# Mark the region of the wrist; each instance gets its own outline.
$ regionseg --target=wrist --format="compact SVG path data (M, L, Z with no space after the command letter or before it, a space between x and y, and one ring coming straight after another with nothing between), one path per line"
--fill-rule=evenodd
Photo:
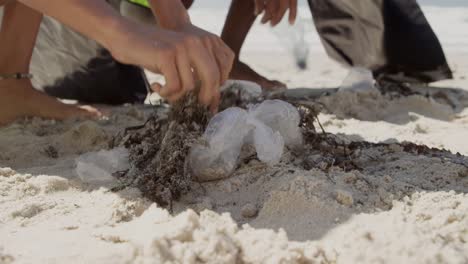
M107 21L105 28L106 33L102 34L103 37L101 41L97 41L109 51L116 60L122 63L131 63L129 59L125 55L125 47L128 47L128 42L134 37L130 36L137 30L137 25L132 25L132 22L123 18L118 18L118 19Z
M176 31L180 30L186 26L191 24L190 18L187 11L183 5L181 1L176 0L150 0L151 6L156 19L159 26L166 29Z
M100 18L99 23L99 32L94 39L100 44L109 50L113 46L125 29L128 28L128 22L123 17L119 16L110 16L108 17L104 17Z

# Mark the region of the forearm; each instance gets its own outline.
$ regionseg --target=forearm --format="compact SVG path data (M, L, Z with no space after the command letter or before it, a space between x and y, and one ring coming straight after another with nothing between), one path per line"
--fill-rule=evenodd
M52 17L90 38L93 39L105 47L109 49L119 37L119 32L123 32L124 28L129 26L127 21L103 0L21 0L19 1L42 13Z
M256 18L254 11L255 8L254 1L250 0L232 0L232 2L224 26L221 37L224 42L232 49L236 56L238 60L240 51L248 33L250 30Z
M191 23L190 18L186 9L182 2L179 0L149 0L153 13L155 16L159 25L163 28L171 30L176 30L186 25Z

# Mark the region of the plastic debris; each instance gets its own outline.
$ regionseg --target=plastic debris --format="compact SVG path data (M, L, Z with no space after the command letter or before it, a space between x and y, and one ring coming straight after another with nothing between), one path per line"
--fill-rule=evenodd
M124 148L118 148L110 150L103 150L96 152L92 152L81 155L76 160L76 172L81 181L93 185L105 186L114 182L115 182L115 178L111 175L116 172L125 170L130 167L129 160L129 152Z
M258 158L262 161L270 165L275 165L279 162L283 153L284 147L284 139L278 131L275 131L260 121L254 119L250 119L255 127L253 133L253 144L256 150Z
M292 147L297 146L302 144L302 135L299 127L300 119L299 113L295 107L288 103L280 100L267 100L259 104L254 106L249 109L251 116L261 121L275 131L279 132L283 138L286 145Z
M224 178L234 170L245 138L252 128L246 125L248 114L246 110L235 107L231 107L213 117L209 123L203 137L205 144L195 145L191 150L189 161L193 172L199 181L209 181Z
M228 177L236 168L242 147L246 144L250 144L254 146L256 150L258 158L263 162L271 166L279 163L284 150L284 146L295 147L302 142L302 135L299 127L300 117L298 112L293 106L286 102L279 100L267 100L258 105L252 107L247 111L243 109L235 107L229 108L215 116L209 123L203 137L203 143L193 146L189 155L189 163L196 180L203 182L217 180Z
M294 25L289 24L288 22L284 20L273 28L272 29L275 34L280 42L286 50L290 51L294 58L296 62L297 67L301 70L307 69L307 63L311 46L309 42L306 38L306 25L309 25L309 21L306 19L302 19L298 18L294 24Z

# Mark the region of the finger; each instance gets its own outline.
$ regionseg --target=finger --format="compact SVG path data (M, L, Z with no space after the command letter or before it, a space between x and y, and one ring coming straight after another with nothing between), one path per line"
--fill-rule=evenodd
M297 16L297 4L298 6L297 0L290 0L289 15L289 22L291 25L295 23Z
M185 94L185 91L182 90L178 92L177 93L168 95L168 96L164 98L171 103L173 103L177 101L181 97ZM153 83L151 86L152 91L153 91L159 94L160 96L160 92L162 88L162 85L159 83Z
M222 85L227 80L228 80L230 73L232 69L233 63L235 57L234 53L222 40L218 38L217 40L218 44L217 45L218 51L216 52L217 56L216 55L217 62L220 68L221 75L220 84Z
M277 0L272 0L274 1L269 1L266 3L265 14L261 22L264 24L268 22L273 18L275 14L277 9L279 8Z
M186 91L182 90L178 92L168 96L166 99L172 104L176 102L181 99L185 94L186 96Z
M218 92L219 84L219 77L220 75L218 67L214 57L210 54L200 41L194 41L191 46L188 50L191 63L194 69L200 80L201 84L199 94L199 99L200 103L208 106L211 102L213 95Z
M220 58L224 56L220 50L216 41L209 38L208 38L204 41L204 45L208 52L215 62L217 66L219 74L218 79L218 80L222 80L223 77L222 72L223 60L224 59Z
M255 0L255 9L254 14L257 16L262 13L264 9L265 1L263 0Z
M264 14L261 20L261 21L262 24L266 24L271 18L271 13L269 13L269 12L265 10Z
M110 115L110 110L101 110L91 106L87 105L82 105L78 107L80 110L84 110L79 114L83 114L84 117L91 118L99 118Z
M214 114L216 114L218 111L220 103L220 97L221 97L219 92L217 93L215 93L210 104L210 112Z
M271 12L269 10L271 1L265 0L263 4L264 5L263 8L264 13L262 19L261 18L261 23L264 24L268 22L271 17ZM277 0L273 0L273 2L275 1Z
M277 9L276 9L270 22L271 26L276 26L282 19L286 12L288 8L289 0L280 0L278 1L277 2Z
M182 49L178 51L177 60L176 58L177 64L177 69L180 76L182 89L181 87L180 92L177 92L177 97L172 100L177 100L185 94L190 91L194 90L195 86L192 72L189 59L187 54L185 50Z
M195 88L193 72L192 72L188 55L184 49L179 49L176 61L177 61L177 67L180 77L182 83L182 87L180 90L169 95L166 98L171 104L174 103L180 99L190 91L194 90Z
M174 59L170 60L166 60L164 63L164 66L161 67L161 71L166 81L165 85L161 88L159 93L161 97L165 98L171 95L180 91L181 89L181 81L179 78L179 74Z

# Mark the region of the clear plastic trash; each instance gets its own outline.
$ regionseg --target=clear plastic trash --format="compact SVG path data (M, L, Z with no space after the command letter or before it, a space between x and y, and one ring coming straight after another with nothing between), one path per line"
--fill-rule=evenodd
M253 123L255 127L253 131L253 144L256 150L258 158L263 162L269 165L274 165L280 162L281 157L283 153L285 143L283 138L279 132L272 129L260 121L252 118L249 121Z
M282 45L293 55L297 65L299 69L303 70L307 69L307 62L310 50L310 40L311 33L315 33L315 30L311 24L308 19L297 18L296 22L291 26L287 20L287 19L284 20L272 29L275 34Z
M210 181L227 177L235 168L244 140L247 135L251 131L251 127L247 123L248 114L246 110L236 107L232 107L218 114L211 119L203 136L204 144L199 144L192 147L189 158L190 165L196 180L201 181Z
M267 100L258 105L252 107L247 111L243 109L235 107L229 108L215 116L209 123L203 137L203 143L193 146L189 155L189 164L196 181L210 181L217 180L228 177L236 168L242 147L246 144L252 144L255 148L259 159L269 165L274 165L279 162L283 153L285 145L294 147L302 142L302 135L299 127L300 117L298 112L293 106L286 102L278 100Z
M354 92L367 91L375 89L375 83L373 75L371 71L365 68L359 67L351 68L349 73L342 83L340 87L339 91L350 91Z
M299 113L295 107L288 103L280 100L266 100L260 104L252 107L248 110L251 116L259 120L274 130L279 132L283 138L286 145L292 147L294 147L302 144L302 134L299 127L300 119Z
M111 150L103 150L96 152L92 152L81 155L76 160L76 172L81 181L87 184L105 186L115 182L115 178L111 175L118 171L122 171L127 169L130 167L128 151L124 148L116 148Z

